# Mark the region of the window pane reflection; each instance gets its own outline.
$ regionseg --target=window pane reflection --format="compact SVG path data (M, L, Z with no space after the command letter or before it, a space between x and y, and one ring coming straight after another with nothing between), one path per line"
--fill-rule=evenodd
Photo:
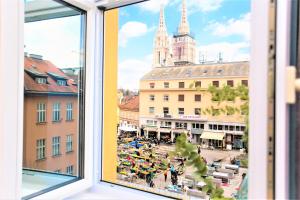
M83 101L84 93L84 89L85 19L85 12L73 7L59 1L45 0L30 0L25 3L25 23L24 78L24 136L23 171L23 197L30 197L35 196L37 192L46 192L57 185L69 183L80 179L83 175L81 170L83 166L79 165L84 149L79 143L83 136L84 118L84 112L79 112L79 110L84 111Z

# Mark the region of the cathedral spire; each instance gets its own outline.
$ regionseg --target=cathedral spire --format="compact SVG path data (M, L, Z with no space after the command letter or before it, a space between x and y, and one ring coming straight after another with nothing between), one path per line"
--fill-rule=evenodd
M170 38L169 38L166 26L165 18L164 13L164 7L162 4L160 10L160 15L158 28L154 39L154 45L153 62L153 66L156 67L167 66L174 65L173 61L172 60L172 49L170 46Z
M186 0L182 0L182 10L181 21L178 29L178 33L181 35L189 34L190 32L189 24L188 22L187 15Z
M165 18L164 11L164 7L165 6L161 5L160 10L160 14L159 25L159 29L157 30L162 31L163 31L167 32L166 27Z

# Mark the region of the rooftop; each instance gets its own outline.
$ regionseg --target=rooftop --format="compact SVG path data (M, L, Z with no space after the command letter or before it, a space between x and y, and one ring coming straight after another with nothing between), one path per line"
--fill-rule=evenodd
M153 69L142 77L141 80L165 80L188 79L202 78L223 77L245 77L249 75L249 63L247 60L242 62L233 62L223 63L201 64L194 65L176 66L158 67Z
M49 61L45 60L38 59L31 57L26 57L25 55L24 62L24 66L25 70L24 77L24 81L25 93L38 94L51 93L56 94L73 95L77 95L78 91L75 81L64 73L57 67ZM35 77L40 77L48 79L46 84L40 84L36 82ZM57 84L57 80L63 80L67 81L67 86L61 86Z
M134 96L125 102L119 105L120 110L123 110L135 112L139 112L139 96Z

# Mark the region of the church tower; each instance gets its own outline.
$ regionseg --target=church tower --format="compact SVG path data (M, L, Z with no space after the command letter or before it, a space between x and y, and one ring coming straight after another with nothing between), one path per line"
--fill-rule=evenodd
M182 11L181 20L178 29L178 33L173 36L173 58L175 65L184 65L195 64L196 52L196 42L194 38L190 33L190 29L188 20L187 15L186 0L182 0Z
M172 59L172 55L171 50L170 40L168 35L165 21L164 10L164 9L162 5L160 11L160 16L158 29L154 40L154 44L153 61L153 67L172 66L174 65L174 63Z

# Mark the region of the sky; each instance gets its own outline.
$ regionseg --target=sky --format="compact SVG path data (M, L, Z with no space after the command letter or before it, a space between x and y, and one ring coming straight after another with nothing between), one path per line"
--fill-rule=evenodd
M81 16L73 16L71 17L67 17L48 20L40 21L36 22L26 23L24 27L24 41L25 49L24 51L30 54L35 54L42 55L44 60L49 60L59 68L72 68L81 66L80 62L81 48L82 41L81 32Z
M224 62L249 60L250 42L249 44L250 26L250 0L186 0L188 11L188 18L191 31L196 40L197 46L197 61L204 59L207 61L215 61L221 52ZM118 88L137 90L139 87L139 81L142 76L151 70L152 66L153 42L159 21L159 11L162 3L165 7L165 16L167 28L170 37L177 32L177 28L180 22L181 12L181 0L151 0L145 2L124 7L119 9L119 19L118 84ZM59 68L80 67L81 43L83 41L81 35L82 22L80 16L62 18L30 23L25 23L25 52L43 55L44 59L51 61Z
M250 0L186 0L188 13L188 18L190 26L191 32L195 37L197 45L197 61L205 59L205 61L216 61L220 52L224 62L249 60L250 46ZM181 14L181 0L151 0L146 2L119 8L119 35L118 70L119 74L118 79L118 87L126 89L137 90L139 86L139 79L146 73L151 70L152 66L153 42L159 21L159 10L162 3L165 7L165 17L168 33L170 37L177 32L177 28L180 22Z

